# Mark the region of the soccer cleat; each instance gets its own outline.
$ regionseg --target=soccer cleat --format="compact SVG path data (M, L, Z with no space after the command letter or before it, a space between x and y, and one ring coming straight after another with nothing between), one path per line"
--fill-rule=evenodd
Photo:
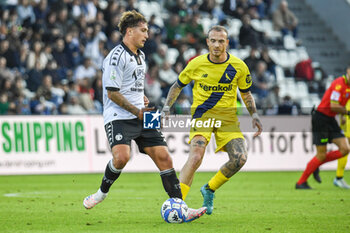
M207 185L203 185L200 190L203 197L204 198L203 203L203 207L207 207L206 215L207 213L208 215L212 214L213 208L213 200L215 196L213 191L209 189L208 190L208 185L206 184Z
M90 209L97 205L99 203L103 201L107 195L102 195L102 197L98 198L97 195L97 193L93 194L92 194L88 196L84 199L83 204L86 209Z
M196 209L188 208L188 216L185 220L185 222L190 222L194 220L199 218L200 217L205 213L206 213L207 209L206 207L202 207L198 209Z
M339 179L335 178L333 182L334 185L340 188L346 189L350 189L350 187L346 182L344 179L344 178Z
M313 189L307 184L309 183L305 182L299 185L297 182L295 188L298 189Z
M315 180L319 183L323 182L321 180L321 178L319 174L320 171L318 167L313 173L313 176Z

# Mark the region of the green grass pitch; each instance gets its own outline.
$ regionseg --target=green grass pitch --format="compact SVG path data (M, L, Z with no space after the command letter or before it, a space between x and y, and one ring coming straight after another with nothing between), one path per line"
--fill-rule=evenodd
M0 232L31 232L35 233L44 232L125 232L129 233L158 232L166 233L181 232L275 232L350 232L350 190L342 190L333 186L332 181L335 171L321 171L323 184L316 184L311 177L310 184L315 190L295 190L294 185L301 172L240 172L217 191L214 201L214 211L212 215L205 215L192 223L176 224L168 224L161 219L160 208L167 196L162 187L161 180L158 173L123 173L119 179L112 187L106 200L91 210L85 210L82 203L84 197L96 191L103 174L36 175L30 176L0 176ZM191 208L197 208L201 206L202 200L199 189L215 173L197 173L186 202Z

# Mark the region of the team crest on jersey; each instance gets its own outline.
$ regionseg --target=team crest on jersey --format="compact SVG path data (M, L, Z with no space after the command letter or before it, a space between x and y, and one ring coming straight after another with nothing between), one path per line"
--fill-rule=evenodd
M252 82L252 78L250 74L249 73L246 77L246 83L249 84Z
M224 73L219 81L219 83L231 83L233 80L237 72L235 68L230 64L229 64L226 69Z
M143 79L144 79L145 73L144 69L140 67L136 69L135 70L132 76L136 79L134 80Z

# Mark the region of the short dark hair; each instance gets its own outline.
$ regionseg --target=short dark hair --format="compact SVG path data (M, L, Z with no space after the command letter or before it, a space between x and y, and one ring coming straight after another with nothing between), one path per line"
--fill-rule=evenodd
M147 21L145 17L140 13L134 10L130 11L127 11L122 14L119 24L118 23L119 30L123 36L127 33L126 32L127 28L136 27L141 22L147 23Z
M214 25L216 26L213 26L209 29L207 37L209 38L209 33L212 31L219 31L217 32L224 31L226 34L228 38L228 33L227 29L223 26L219 25Z

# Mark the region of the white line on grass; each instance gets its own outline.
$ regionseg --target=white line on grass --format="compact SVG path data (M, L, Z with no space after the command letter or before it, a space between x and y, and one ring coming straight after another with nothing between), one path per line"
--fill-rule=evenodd
M47 192L26 192L22 193L9 193L3 194L3 196L8 197L26 197L30 198L34 196L32 195L40 195L47 194Z

